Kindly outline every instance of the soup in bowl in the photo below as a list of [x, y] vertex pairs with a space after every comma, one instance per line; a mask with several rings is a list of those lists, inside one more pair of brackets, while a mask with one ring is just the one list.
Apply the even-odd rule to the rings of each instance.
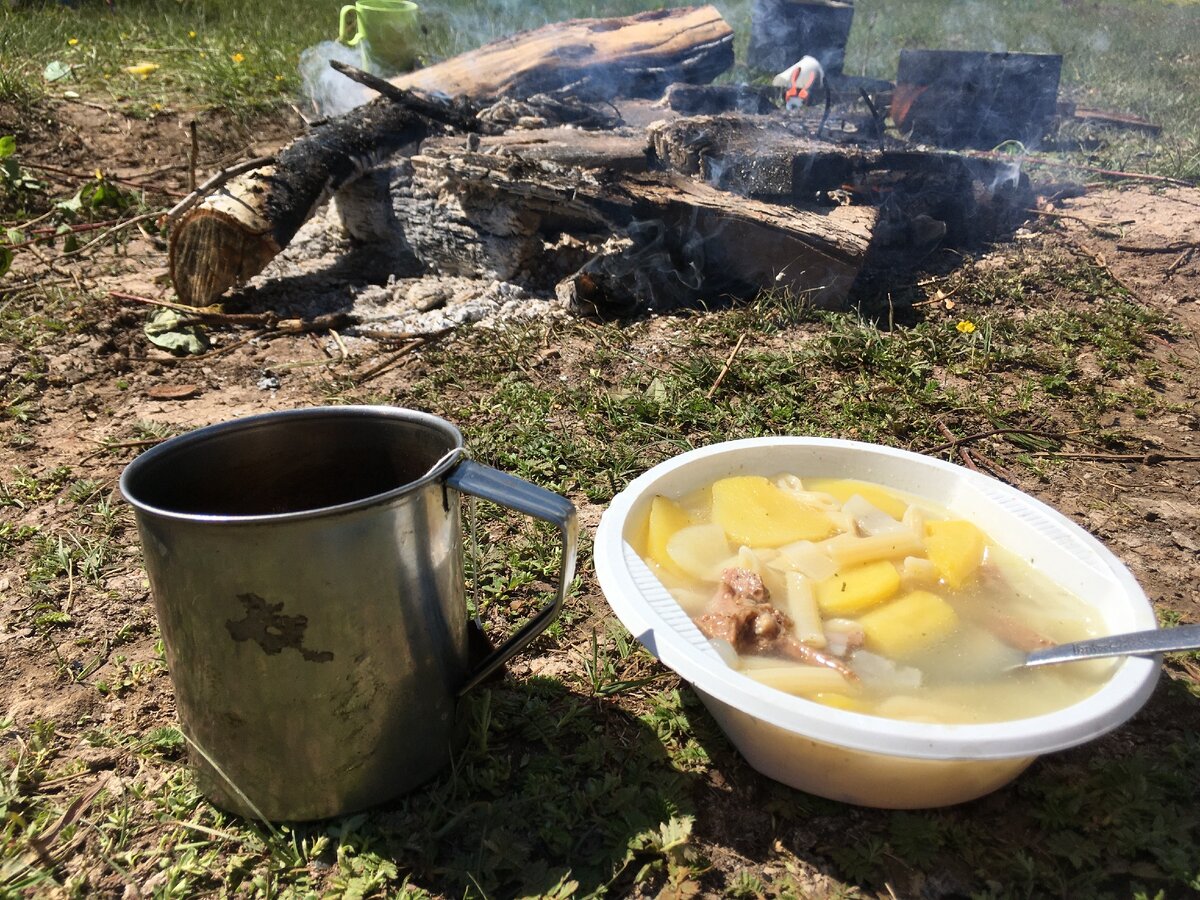
[[692, 686], [739, 751], [765, 775], [816, 794], [863, 805], [899, 808], [939, 806], [975, 798], [1013, 779], [1038, 755], [1087, 741], [1122, 723], [1146, 701], [1158, 676], [1158, 661], [1138, 658], [1080, 663], [1016, 672], [1010, 669], [1028, 650], [1050, 643], [1155, 627], [1154, 611], [1128, 570], [1094, 538], [1046, 505], [998, 481], [945, 462], [890, 448], [839, 440], [782, 437], [730, 442], [692, 451], [661, 464], [635, 480], [609, 506], [597, 532], [596, 559], [601, 586], [613, 610], [638, 639]]

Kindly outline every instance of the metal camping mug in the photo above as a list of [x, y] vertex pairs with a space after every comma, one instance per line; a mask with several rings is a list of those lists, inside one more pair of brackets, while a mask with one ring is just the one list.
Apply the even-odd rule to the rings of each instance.
[[[241, 815], [269, 820], [312, 820], [360, 810], [410, 790], [435, 775], [451, 759], [457, 699], [519, 652], [557, 616], [574, 571], [577, 533], [576, 510], [567, 499], [464, 457], [463, 437], [455, 426], [433, 415], [389, 407], [327, 407], [269, 413], [206, 427], [169, 440], [137, 457], [120, 476], [121, 493], [134, 507], [180, 717], [200, 790], [216, 804]], [[521, 628], [477, 663], [469, 658], [460, 501], [465, 493], [557, 525], [562, 540], [557, 595]]]

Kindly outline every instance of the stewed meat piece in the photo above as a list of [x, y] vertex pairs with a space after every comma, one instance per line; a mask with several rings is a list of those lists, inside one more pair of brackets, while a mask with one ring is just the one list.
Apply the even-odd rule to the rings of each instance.
[[720, 585], [705, 611], [694, 620], [706, 637], [722, 639], [730, 643], [739, 654], [777, 656], [809, 664], [830, 667], [852, 681], [858, 679], [845, 663], [798, 640], [792, 633], [792, 621], [786, 614], [770, 603], [770, 594], [760, 576], [750, 570], [738, 567], [726, 569], [722, 574]]

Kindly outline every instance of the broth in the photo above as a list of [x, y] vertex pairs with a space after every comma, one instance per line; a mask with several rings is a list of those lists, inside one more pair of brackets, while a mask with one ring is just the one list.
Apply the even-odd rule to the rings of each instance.
[[838, 479], [804, 479], [785, 473], [771, 478], [745, 475], [722, 479], [678, 499], [654, 497], [634, 548], [730, 665], [760, 682], [819, 703], [856, 712], [922, 722], [977, 723], [1007, 720], [1047, 713], [1079, 701], [1097, 690], [1117, 663], [1103, 660], [1011, 671], [1030, 649], [1101, 635], [1103, 624], [1095, 610], [992, 540], [976, 526], [923, 499], [867, 482]]

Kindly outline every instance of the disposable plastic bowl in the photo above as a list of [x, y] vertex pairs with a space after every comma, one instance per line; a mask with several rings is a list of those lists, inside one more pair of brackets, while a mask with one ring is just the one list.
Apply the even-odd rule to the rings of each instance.
[[928, 724], [882, 718], [833, 708], [776, 691], [731, 669], [633, 550], [630, 540], [656, 494], [676, 498], [722, 477], [745, 474], [851, 478], [883, 484], [930, 500], [979, 525], [999, 543], [1096, 608], [1109, 633], [1156, 628], [1154, 610], [1128, 569], [1097, 540], [1047, 505], [1003, 483], [952, 464], [897, 449], [850, 441], [802, 437], [772, 437], [720, 443], [679, 455], [642, 474], [615, 498], [599, 522], [594, 555], [600, 584], [613, 611], [644, 646], [691, 685], [727, 736], [752, 767], [773, 779], [814, 794], [854, 804], [885, 808], [928, 808], [963, 802], [990, 792], [1014, 779], [1039, 755], [1084, 743], [1122, 724], [1142, 706], [1154, 688], [1161, 660], [1129, 657], [1119, 662], [1106, 682], [1092, 695], [1057, 712], [990, 724]]

